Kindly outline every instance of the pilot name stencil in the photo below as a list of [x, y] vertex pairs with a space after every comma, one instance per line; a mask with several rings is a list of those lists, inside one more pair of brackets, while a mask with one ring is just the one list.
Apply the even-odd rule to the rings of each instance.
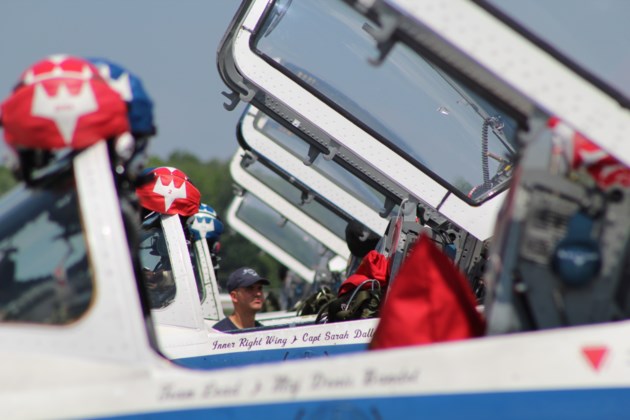
[[284, 348], [288, 345], [295, 346], [306, 344], [311, 345], [324, 344], [328, 342], [334, 342], [336, 343], [360, 339], [367, 341], [373, 337], [375, 328], [371, 327], [369, 328], [362, 328], [338, 330], [333, 330], [310, 332], [305, 332], [301, 334], [268, 334], [263, 336], [245, 337], [231, 336], [227, 334], [223, 337], [215, 339], [211, 344], [212, 350], [219, 351], [223, 350], [228, 351], [240, 348], [250, 350], [256, 348]]

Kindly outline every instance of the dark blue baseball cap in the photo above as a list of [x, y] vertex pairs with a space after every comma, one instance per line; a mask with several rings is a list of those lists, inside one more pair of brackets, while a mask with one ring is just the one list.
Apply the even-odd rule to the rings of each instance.
[[256, 283], [260, 282], [265, 285], [269, 285], [271, 283], [267, 279], [260, 277], [258, 273], [254, 269], [247, 267], [242, 267], [232, 272], [228, 278], [227, 284], [227, 288], [228, 292], [231, 292], [239, 287], [248, 287]]

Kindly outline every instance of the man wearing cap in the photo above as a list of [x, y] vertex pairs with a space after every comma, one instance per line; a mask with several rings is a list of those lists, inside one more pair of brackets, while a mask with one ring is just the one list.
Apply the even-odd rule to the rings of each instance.
[[230, 331], [239, 329], [256, 327], [263, 325], [255, 320], [255, 316], [262, 308], [265, 298], [263, 291], [263, 285], [269, 285], [270, 283], [267, 279], [260, 277], [254, 269], [247, 267], [242, 267], [230, 274], [227, 283], [227, 288], [231, 298], [234, 308], [234, 312], [213, 326], [214, 329], [220, 331]]

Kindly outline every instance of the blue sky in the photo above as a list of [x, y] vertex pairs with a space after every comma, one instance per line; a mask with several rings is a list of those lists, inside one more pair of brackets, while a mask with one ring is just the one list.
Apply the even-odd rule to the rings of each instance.
[[[241, 104], [232, 112], [223, 109], [225, 99], [220, 92], [227, 90], [218, 73], [216, 62], [216, 52], [221, 39], [240, 4], [240, 0], [54, 0], [1, 0], [0, 8], [0, 101], [7, 97], [22, 71], [35, 62], [51, 54], [64, 53], [82, 56], [101, 56], [117, 62], [139, 76], [154, 101], [158, 132], [150, 147], [150, 154], [165, 158], [175, 150], [192, 152], [202, 160], [215, 158], [229, 159], [238, 148], [234, 129], [245, 105]], [[5, 154], [6, 148], [3, 140], [0, 145], [0, 154]]]

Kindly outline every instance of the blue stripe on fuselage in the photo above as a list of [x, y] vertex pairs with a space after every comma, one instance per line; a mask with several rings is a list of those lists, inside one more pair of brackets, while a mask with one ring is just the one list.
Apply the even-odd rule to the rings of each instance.
[[499, 393], [480, 393], [403, 397], [377, 397], [366, 399], [311, 401], [257, 405], [183, 410], [115, 417], [119, 419], [128, 419], [146, 416], [156, 419], [184, 418], [189, 419], [204, 418], [237, 420], [266, 419], [291, 419], [314, 420], [339, 419], [382, 419], [493, 420], [517, 419], [521, 420], [552, 420], [565, 419], [578, 420], [625, 419], [630, 417], [627, 403], [630, 399], [630, 388], [613, 389], [560, 390], [538, 391], [519, 391]]
[[357, 344], [306, 347], [264, 350], [241, 351], [215, 355], [208, 355], [172, 360], [178, 365], [196, 369], [211, 369], [240, 366], [289, 360], [312, 358], [326, 356], [363, 351], [367, 349], [367, 343]]

